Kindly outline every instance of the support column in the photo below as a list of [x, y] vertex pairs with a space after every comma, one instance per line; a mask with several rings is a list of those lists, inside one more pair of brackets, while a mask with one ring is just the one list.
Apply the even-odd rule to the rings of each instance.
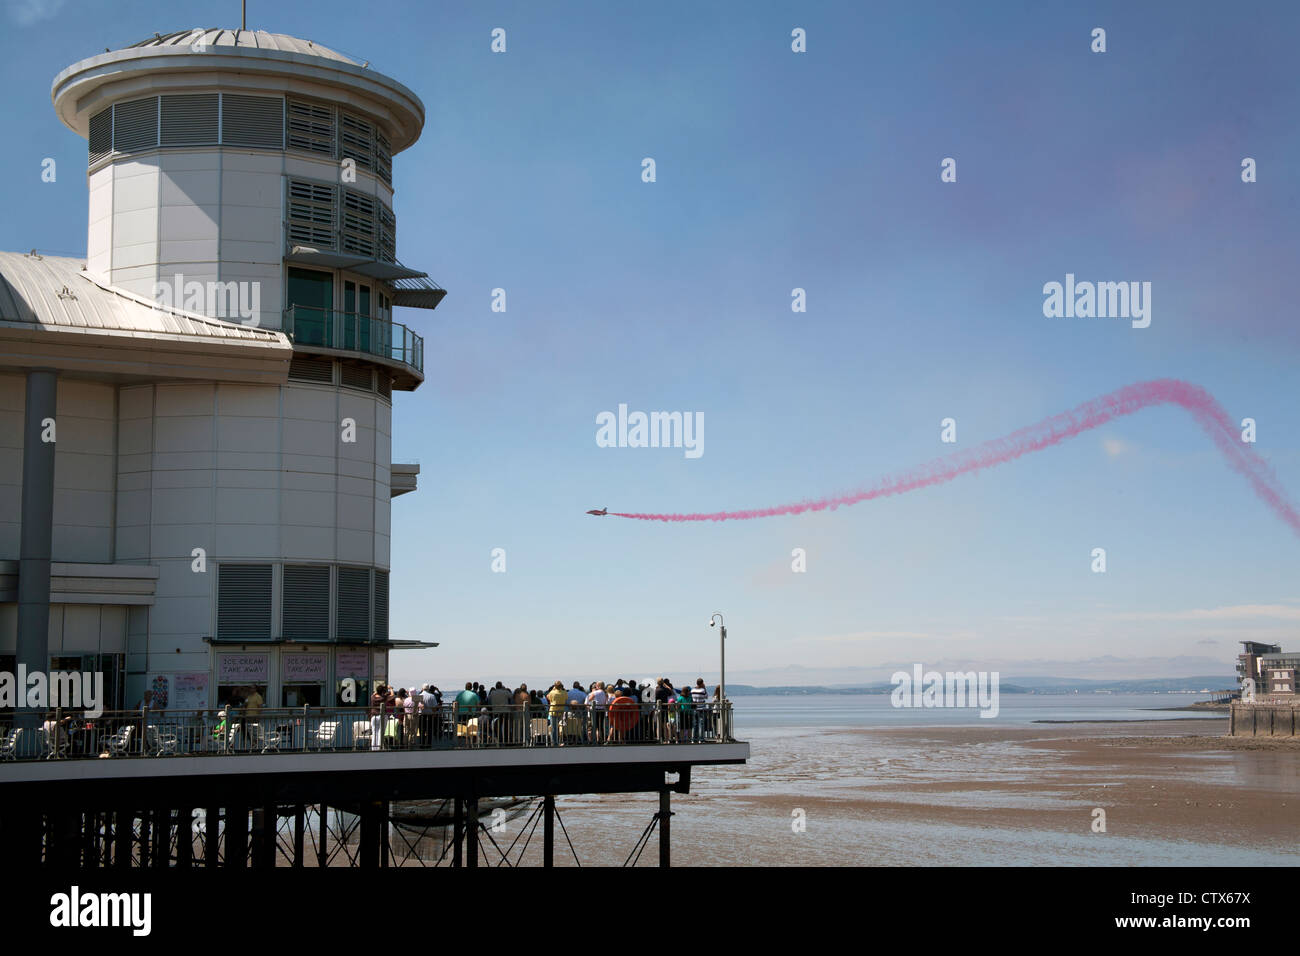
[[170, 850], [171, 810], [158, 808], [154, 810], [152, 866], [156, 868], [167, 868], [170, 863]]
[[327, 845], [328, 831], [328, 807], [323, 801], [319, 806], [319, 840], [317, 854], [317, 866], [323, 869], [327, 867], [329, 858]]
[[182, 807], [177, 814], [176, 831], [177, 853], [177, 868], [187, 868], [192, 867], [193, 857], [193, 809], [189, 807]]
[[544, 832], [543, 847], [543, 866], [548, 868], [553, 866], [554, 834], [554, 819], [555, 803], [553, 795], [545, 795], [543, 809], [543, 828]]
[[[27, 372], [25, 402], [17, 619], [16, 666], [29, 672], [47, 672], [49, 665], [48, 641], [55, 455], [55, 441], [42, 441], [46, 420], [54, 421], [57, 404], [57, 372], [47, 369], [35, 369]], [[40, 709], [27, 709], [24, 688], [20, 688], [15, 726], [27, 730], [20, 739], [20, 749], [25, 755], [36, 756], [36, 731], [42, 719]]]
[[220, 807], [210, 806], [205, 809], [204, 838], [204, 867], [214, 867], [218, 865], [220, 845]]
[[247, 864], [248, 846], [248, 808], [244, 806], [227, 806], [226, 810], [225, 833], [225, 867], [245, 868]]
[[464, 800], [459, 796], [454, 798], [453, 856], [453, 867], [461, 867], [463, 858], [462, 853], [462, 840], [464, 832]]
[[133, 831], [134, 827], [133, 823], [134, 811], [123, 810], [119, 809], [115, 815], [113, 858], [113, 865], [119, 869], [129, 868], [131, 864], [132, 845], [134, 836]]
[[663, 867], [670, 867], [670, 831], [671, 805], [671, 790], [667, 787], [663, 787], [660, 792], [659, 829], [659, 865]]
[[295, 807], [294, 814], [294, 848], [292, 866], [296, 868], [304, 867], [305, 845], [305, 806], [300, 804]]
[[476, 868], [478, 864], [479, 823], [478, 818], [478, 799], [476, 795], [471, 795], [466, 802], [467, 815], [466, 830], [467, 857], [466, 866], [472, 868]]

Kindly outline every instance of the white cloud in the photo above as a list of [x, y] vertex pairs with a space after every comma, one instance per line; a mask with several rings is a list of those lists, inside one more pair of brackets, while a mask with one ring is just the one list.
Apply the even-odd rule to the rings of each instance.
[[1246, 620], [1265, 619], [1300, 620], [1300, 607], [1278, 604], [1250, 604], [1201, 609], [1190, 609], [1173, 611], [1131, 612], [1108, 615], [1114, 620], [1148, 621]]
[[22, 26], [28, 26], [55, 17], [65, 4], [65, 0], [7, 0], [7, 8], [10, 18]]

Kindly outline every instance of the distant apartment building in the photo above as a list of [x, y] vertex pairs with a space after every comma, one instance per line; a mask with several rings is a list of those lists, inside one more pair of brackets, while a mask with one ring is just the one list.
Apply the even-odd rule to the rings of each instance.
[[1256, 695], [1289, 696], [1296, 694], [1297, 674], [1300, 669], [1300, 653], [1284, 653], [1280, 645], [1243, 641], [1243, 653], [1238, 656], [1237, 669], [1239, 686], [1248, 678], [1254, 680]]
[[426, 111], [413, 91], [364, 64], [306, 40], [256, 30], [206, 30], [161, 35], [80, 61], [55, 77], [51, 98], [60, 121], [89, 142], [87, 255], [74, 259], [15, 252], [0, 253], [0, 646], [0, 669], [103, 671], [111, 707], [133, 706], [149, 691], [156, 707], [208, 707], [255, 691], [272, 706], [333, 705], [343, 684], [365, 695], [371, 682], [386, 678], [390, 649], [420, 643], [395, 640], [389, 631], [390, 499], [416, 489], [418, 466], [391, 462], [393, 397], [423, 383], [423, 338], [394, 317], [394, 308], [434, 309], [445, 291], [397, 259], [392, 159], [420, 136]]

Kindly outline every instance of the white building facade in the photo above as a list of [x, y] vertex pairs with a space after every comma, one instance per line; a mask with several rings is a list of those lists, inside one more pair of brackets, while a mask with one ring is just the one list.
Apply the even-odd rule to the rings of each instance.
[[393, 639], [388, 626], [391, 498], [415, 488], [418, 466], [391, 463], [393, 396], [423, 382], [423, 338], [393, 316], [395, 307], [435, 309], [445, 292], [397, 260], [392, 157], [416, 141], [424, 122], [424, 105], [403, 85], [311, 42], [263, 32], [208, 30], [173, 34], [78, 62], [57, 76], [51, 96], [60, 119], [89, 142], [88, 251], [84, 261], [0, 252], [0, 615], [0, 668], [103, 671], [112, 706], [135, 707], [148, 692], [152, 706], [192, 709], [241, 700], [255, 691], [271, 706], [335, 705], [346, 677], [363, 693], [385, 674]]

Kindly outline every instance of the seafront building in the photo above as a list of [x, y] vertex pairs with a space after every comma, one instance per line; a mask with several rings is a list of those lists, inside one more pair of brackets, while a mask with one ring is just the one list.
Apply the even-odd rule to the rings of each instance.
[[1256, 695], [1281, 696], [1296, 696], [1296, 683], [1297, 673], [1300, 669], [1300, 653], [1284, 653], [1280, 645], [1248, 641], [1243, 641], [1243, 653], [1238, 657], [1237, 670], [1240, 685], [1247, 678], [1254, 680]]
[[76, 62], [55, 77], [51, 100], [61, 122], [88, 141], [89, 208], [85, 257], [70, 259], [25, 252], [0, 252], [0, 671], [102, 671], [106, 679], [106, 709], [135, 707], [149, 692], [154, 707], [205, 708], [256, 689], [269, 706], [334, 705], [344, 678], [355, 678], [360, 694], [387, 674], [389, 649], [418, 643], [395, 640], [389, 628], [391, 498], [416, 490], [418, 466], [391, 462], [393, 398], [423, 382], [424, 342], [400, 308], [434, 310], [445, 294], [426, 274], [397, 260], [393, 159], [421, 135], [426, 109], [413, 91], [368, 66], [304, 39], [250, 30], [199, 30], [160, 35]]

